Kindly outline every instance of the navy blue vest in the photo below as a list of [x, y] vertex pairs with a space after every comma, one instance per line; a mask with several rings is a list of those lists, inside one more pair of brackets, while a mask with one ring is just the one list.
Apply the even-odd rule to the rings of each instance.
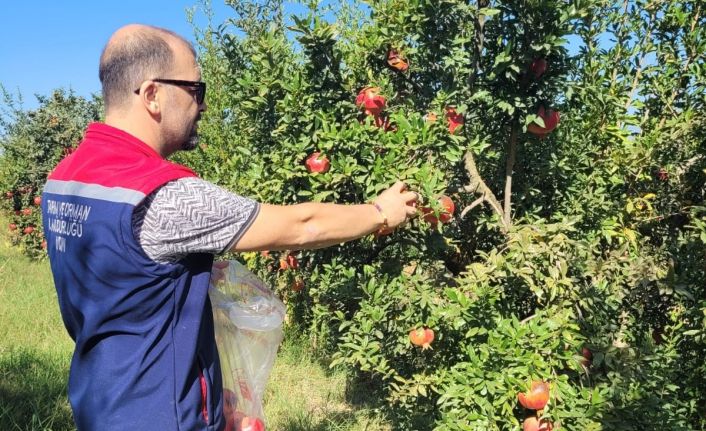
[[42, 215], [50, 262], [64, 324], [76, 344], [70, 371], [68, 393], [78, 430], [123, 431], [150, 430], [222, 430], [225, 425], [222, 412], [222, 379], [215, 342], [211, 307], [207, 293], [213, 254], [193, 254], [174, 264], [158, 264], [145, 255], [133, 233], [131, 220], [134, 207], [159, 186], [174, 179], [195, 176], [189, 169], [162, 159], [156, 152], [133, 136], [107, 125], [95, 123], [88, 127], [84, 140], [73, 154], [63, 160], [49, 176], [42, 198]]

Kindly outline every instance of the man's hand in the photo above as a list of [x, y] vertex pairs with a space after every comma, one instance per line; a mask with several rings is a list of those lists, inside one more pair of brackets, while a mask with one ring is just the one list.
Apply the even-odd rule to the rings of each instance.
[[402, 181], [398, 181], [391, 187], [381, 193], [374, 201], [379, 207], [385, 218], [387, 218], [387, 227], [390, 231], [405, 223], [408, 218], [412, 217], [417, 213], [416, 202], [418, 199], [418, 195], [416, 192], [408, 191], [406, 186]]

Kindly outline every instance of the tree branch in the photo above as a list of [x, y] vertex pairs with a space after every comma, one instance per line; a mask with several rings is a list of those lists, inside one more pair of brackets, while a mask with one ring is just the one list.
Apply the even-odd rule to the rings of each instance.
[[525, 318], [519, 322], [521, 325], [526, 323], [535, 318], [536, 316], [536, 314], [533, 314]]
[[470, 193], [481, 194], [480, 198], [475, 201], [462, 211], [462, 217], [473, 208], [483, 202], [487, 202], [493, 210], [499, 217], [501, 221], [501, 228], [504, 234], [509, 230], [509, 225], [506, 225], [503, 216], [503, 210], [502, 206], [493, 193], [485, 183], [481, 177], [478, 171], [471, 151], [467, 151], [464, 157], [464, 164], [470, 180], [468, 185], [458, 189], [458, 192], [464, 193]]
[[[479, 15], [475, 27], [475, 39], [476, 45], [474, 46], [475, 50], [474, 55], [475, 53], [473, 72], [469, 75], [468, 80], [469, 89], [472, 95], [474, 92], [474, 88], [477, 74], [480, 70], [480, 64], [484, 41], [484, 33], [485, 15]], [[477, 3], [479, 10], [488, 6], [490, 0], [478, 0]]]
[[482, 196], [476, 200], [466, 207], [465, 207], [461, 213], [461, 218], [464, 218], [466, 214], [470, 211], [475, 207], [481, 204], [485, 201], [485, 196]]
[[506, 161], [506, 178], [504, 194], [504, 213], [503, 217], [505, 226], [508, 227], [511, 225], [511, 203], [512, 181], [514, 166], [516, 160], [517, 144], [519, 128], [517, 124], [513, 123], [510, 139], [508, 145], [508, 155]]

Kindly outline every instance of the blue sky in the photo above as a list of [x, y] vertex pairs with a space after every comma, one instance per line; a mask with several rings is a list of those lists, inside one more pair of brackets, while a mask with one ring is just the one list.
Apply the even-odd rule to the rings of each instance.
[[[70, 0], [15, 0], [3, 2], [0, 30], [0, 83], [10, 92], [16, 95], [20, 91], [24, 100], [24, 107], [30, 109], [37, 106], [34, 94], [49, 95], [52, 90], [60, 87], [74, 89], [77, 94], [84, 96], [99, 92], [98, 67], [99, 56], [106, 41], [117, 28], [129, 23], [143, 23], [168, 28], [193, 41], [193, 32], [187, 20], [186, 9], [198, 4], [198, 0], [127, 0], [102, 2]], [[214, 0], [212, 6], [216, 23], [221, 23], [233, 11], [221, 1]], [[196, 22], [202, 28], [206, 21], [205, 14], [197, 12]]]
[[[168, 28], [193, 41], [193, 31], [187, 20], [187, 9], [197, 7], [195, 18], [196, 25], [202, 29], [206, 23], [200, 0], [128, 0], [99, 2], [82, 0], [9, 0], [3, 3], [0, 27], [0, 83], [12, 94], [22, 93], [24, 109], [32, 109], [38, 106], [34, 94], [48, 95], [56, 88], [71, 88], [79, 95], [86, 97], [99, 92], [98, 67], [99, 56], [106, 41], [115, 30], [128, 23], [143, 23]], [[232, 15], [232, 9], [224, 4], [224, 0], [211, 0], [215, 23], [219, 24]], [[287, 4], [286, 11], [300, 13], [305, 10], [293, 0]]]

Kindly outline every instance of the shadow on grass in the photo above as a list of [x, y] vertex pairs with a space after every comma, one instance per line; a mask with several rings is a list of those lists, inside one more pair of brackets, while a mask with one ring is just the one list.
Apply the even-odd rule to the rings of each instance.
[[396, 431], [431, 431], [434, 427], [434, 416], [425, 412], [420, 412], [416, 414], [408, 410], [395, 409], [386, 399], [383, 391], [384, 383], [370, 378], [367, 375], [361, 374], [348, 377], [345, 395], [346, 401], [356, 408], [360, 408], [377, 411], [382, 415], [391, 426], [391, 430]]
[[75, 430], [66, 391], [68, 371], [64, 358], [54, 358], [24, 349], [18, 349], [0, 354], [0, 429], [4, 431], [28, 431], [41, 430], [64, 431]]

